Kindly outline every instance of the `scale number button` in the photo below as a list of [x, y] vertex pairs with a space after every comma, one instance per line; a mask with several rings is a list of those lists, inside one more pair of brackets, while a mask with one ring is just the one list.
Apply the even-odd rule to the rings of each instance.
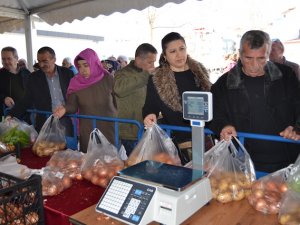
[[140, 200], [133, 198], [132, 198], [129, 203], [123, 215], [124, 217], [128, 218], [131, 216], [129, 215], [134, 215], [134, 214], [136, 211], [141, 201], [142, 200]]

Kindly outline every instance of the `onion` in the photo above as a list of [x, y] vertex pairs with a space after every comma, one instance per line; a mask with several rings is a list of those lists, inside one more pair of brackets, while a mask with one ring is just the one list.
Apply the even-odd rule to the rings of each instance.
[[279, 189], [282, 193], [286, 192], [288, 189], [287, 184], [283, 183], [281, 185], [280, 183]]
[[69, 188], [72, 184], [72, 182], [70, 178], [66, 176], [64, 176], [62, 180], [62, 182], [64, 189], [65, 189]]
[[254, 197], [258, 199], [263, 197], [264, 195], [264, 191], [260, 189], [256, 189], [258, 190], [254, 190], [253, 195], [256, 196]]
[[274, 203], [276, 204], [273, 203], [270, 203], [269, 208], [269, 213], [272, 214], [276, 214], [280, 211], [279, 210], [278, 204]]
[[75, 178], [77, 180], [82, 180], [83, 178], [81, 173], [76, 173]]
[[242, 200], [245, 196], [244, 192], [245, 191], [242, 190], [238, 191], [239, 192], [233, 194], [233, 200], [237, 201]]
[[68, 168], [74, 169], [78, 167], [78, 164], [76, 160], [70, 160], [68, 164], [67, 163], [68, 167], [67, 165]]
[[56, 185], [52, 184], [53, 185], [48, 186], [47, 193], [47, 195], [52, 196], [57, 194], [58, 189]]
[[93, 175], [91, 178], [91, 182], [95, 185], [98, 185], [99, 181], [99, 179], [97, 175]]
[[109, 182], [108, 179], [104, 178], [100, 178], [98, 181], [98, 185], [104, 188], [106, 188]]
[[261, 198], [259, 199], [257, 199], [257, 201], [255, 205], [255, 209], [264, 213], [268, 212], [267, 211], [267, 204], [265, 200]]
[[99, 170], [98, 169], [98, 173], [97, 173], [100, 178], [106, 178], [108, 175], [108, 169], [103, 167]]
[[84, 173], [83, 171], [83, 176], [85, 179], [90, 181], [93, 175], [91, 170], [90, 169], [86, 170]]
[[279, 191], [275, 182], [271, 181], [267, 181], [269, 182], [266, 182], [266, 189], [272, 191], [278, 192]]
[[226, 203], [232, 201], [232, 197], [230, 192], [223, 192], [225, 193], [221, 193], [217, 196], [217, 200], [222, 203]]

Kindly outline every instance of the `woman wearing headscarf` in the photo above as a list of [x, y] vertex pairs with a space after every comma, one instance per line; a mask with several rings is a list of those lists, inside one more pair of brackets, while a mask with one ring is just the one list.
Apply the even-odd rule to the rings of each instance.
[[[79, 111], [81, 115], [86, 115], [110, 117], [116, 117], [117, 113], [115, 99], [113, 93], [113, 77], [109, 72], [104, 69], [98, 56], [94, 50], [87, 48], [78, 54], [74, 60], [74, 64], [79, 71], [78, 75], [72, 78], [69, 85], [67, 93], [67, 102], [65, 106], [58, 107], [55, 112], [55, 116], [61, 117], [66, 113], [75, 113]], [[87, 152], [87, 148], [90, 134], [93, 128], [92, 125], [92, 120], [88, 119], [79, 119], [79, 131], [80, 151]], [[114, 137], [114, 122], [97, 121], [97, 127], [104, 135], [110, 143], [115, 144]]]
[[[192, 59], [187, 53], [185, 40], [179, 33], [171, 32], [164, 37], [161, 42], [162, 48], [162, 53], [159, 62], [159, 68], [155, 71], [154, 75], [149, 78], [145, 103], [143, 109], [144, 125], [147, 127], [152, 126], [153, 123], [157, 123], [157, 119], [160, 113], [162, 115], [164, 124], [179, 126], [189, 126], [189, 121], [183, 119], [182, 104], [182, 93], [186, 91], [209, 91], [211, 85], [206, 68], [200, 63]], [[185, 132], [173, 132], [173, 140], [178, 143], [179, 149], [191, 151], [191, 133]], [[189, 154], [188, 154], [191, 159], [190, 152]]]

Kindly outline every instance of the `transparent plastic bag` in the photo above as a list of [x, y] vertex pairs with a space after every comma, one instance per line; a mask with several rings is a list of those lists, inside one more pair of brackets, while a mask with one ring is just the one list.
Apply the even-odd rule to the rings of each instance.
[[213, 198], [222, 203], [241, 200], [247, 196], [251, 193], [251, 187], [252, 183], [256, 178], [255, 172], [252, 160], [243, 145], [239, 141], [238, 139], [234, 138], [234, 140], [227, 141], [223, 140], [219, 142], [212, 148], [204, 154], [204, 168], [207, 172], [211, 185], [212, 190]]
[[32, 149], [35, 154], [41, 157], [45, 156], [49, 156], [51, 155], [56, 151], [64, 150], [66, 147], [65, 127], [60, 124], [59, 118], [55, 117], [52, 114], [46, 121], [43, 126]]
[[92, 182], [94, 184], [106, 188], [111, 178], [117, 174], [117, 172], [124, 168], [124, 163], [121, 159], [115, 146], [108, 141], [105, 136], [101, 133], [99, 129], [96, 128], [91, 132], [87, 152], [84, 157], [83, 162], [81, 167], [81, 171], [83, 178]]
[[43, 167], [40, 172], [42, 176], [42, 192], [43, 196], [54, 196], [59, 194], [64, 190], [72, 186], [72, 180], [66, 175], [61, 172], [57, 169], [48, 167]]
[[297, 192], [300, 193], [300, 155], [299, 155], [292, 169], [289, 177], [287, 182], [290, 189], [292, 189]]
[[292, 165], [282, 169], [269, 174], [255, 181], [252, 186], [251, 193], [248, 197], [249, 203], [257, 210], [266, 214], [278, 214], [281, 204], [281, 200], [284, 193], [288, 190], [287, 181], [289, 175], [292, 168]]
[[178, 155], [178, 151], [175, 145], [172, 140], [163, 129], [162, 129], [156, 124], [146, 130], [141, 139], [130, 155], [127, 161], [127, 166], [131, 166], [143, 161], [148, 160], [152, 160], [164, 163], [175, 165], [181, 165], [180, 159]]
[[58, 169], [58, 170], [71, 178], [71, 179], [82, 180], [81, 171], [81, 167], [83, 159], [84, 153], [78, 151], [70, 150], [72, 149], [68, 149], [64, 151], [59, 151], [54, 153], [49, 160], [46, 165], [50, 167], [50, 168], [54, 168]]
[[295, 191], [291, 189], [289, 189], [283, 196], [281, 203], [281, 206], [279, 211], [278, 220], [279, 218], [279, 223], [283, 225], [299, 225], [300, 223], [300, 193]]
[[25, 122], [18, 119], [14, 117], [14, 118], [4, 120], [4, 121], [0, 123], [0, 141], [7, 144], [16, 146], [14, 145], [20, 144], [20, 148], [28, 147], [34, 143], [38, 135], [37, 131], [35, 130], [33, 126], [28, 124]]
[[18, 164], [16, 157], [8, 155], [1, 158], [0, 159], [0, 172], [8, 174], [22, 179], [28, 179], [32, 174], [32, 170], [28, 168], [28, 167], [24, 165]]

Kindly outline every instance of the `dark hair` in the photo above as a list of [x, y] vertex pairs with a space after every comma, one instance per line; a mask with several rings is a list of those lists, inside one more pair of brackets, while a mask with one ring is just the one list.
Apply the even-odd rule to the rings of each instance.
[[55, 51], [51, 48], [47, 46], [40, 48], [37, 53], [38, 54], [43, 54], [48, 52], [49, 53], [54, 57], [55, 57]]
[[168, 63], [165, 59], [165, 53], [167, 46], [170, 42], [178, 40], [182, 40], [185, 44], [185, 40], [179, 33], [175, 32], [171, 32], [164, 36], [164, 37], [161, 42], [162, 50], [162, 52], [159, 59], [159, 65], [160, 67], [167, 63], [168, 65]]
[[3, 48], [2, 47], [1, 53], [7, 51], [8, 52], [12, 52], [14, 57], [16, 57], [18, 60], [18, 55], [17, 51], [14, 47], [8, 46]]
[[243, 44], [247, 42], [248, 46], [249, 44], [250, 49], [257, 49], [261, 48], [264, 44], [268, 44], [268, 54], [270, 53], [271, 49], [271, 40], [269, 34], [263, 31], [259, 30], [249, 30], [251, 31], [247, 31], [242, 37], [240, 43], [240, 47], [239, 51], [241, 56], [243, 52]]
[[135, 53], [135, 57], [142, 57], [142, 58], [147, 56], [148, 53], [157, 54], [157, 51], [155, 47], [148, 43], [144, 43], [140, 45], [137, 48]]
[[276, 38], [277, 39], [272, 39], [272, 43], [277, 43], [279, 48], [283, 51], [284, 51], [284, 46], [282, 42], [281, 43], [280, 39]]
[[165, 36], [164, 37], [161, 42], [162, 52], [164, 55], [168, 44], [173, 41], [178, 40], [182, 40], [185, 44], [185, 40], [179, 33], [175, 32], [170, 32], [172, 33], [169, 33]]

